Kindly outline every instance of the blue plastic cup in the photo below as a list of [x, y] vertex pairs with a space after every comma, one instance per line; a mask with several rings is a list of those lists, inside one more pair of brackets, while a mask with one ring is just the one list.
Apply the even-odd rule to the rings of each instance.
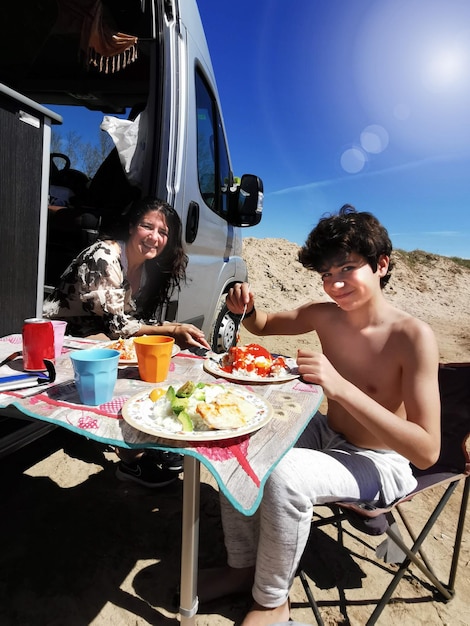
[[117, 378], [118, 366], [120, 355], [120, 351], [109, 349], [87, 349], [87, 350], [72, 352], [70, 356], [73, 365], [75, 376], [75, 382], [79, 395], [80, 399], [83, 404], [95, 406], [108, 402], [112, 399]]

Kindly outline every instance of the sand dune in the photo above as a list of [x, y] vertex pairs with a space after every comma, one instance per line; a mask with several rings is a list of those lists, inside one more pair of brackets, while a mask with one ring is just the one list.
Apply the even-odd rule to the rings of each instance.
[[[411, 256], [397, 251], [393, 253], [395, 266], [385, 292], [392, 303], [430, 324], [436, 335], [440, 350], [440, 357], [443, 362], [470, 360], [470, 270], [448, 258], [424, 252], [415, 253]], [[325, 299], [320, 279], [317, 274], [302, 267], [297, 259], [298, 245], [284, 239], [266, 239], [244, 238], [244, 254], [248, 267], [250, 284], [256, 296], [257, 306], [273, 311], [291, 308], [312, 300]], [[264, 344], [271, 349], [294, 355], [298, 338], [285, 337], [279, 338], [264, 338]], [[302, 340], [313, 347], [319, 346], [313, 333]]]

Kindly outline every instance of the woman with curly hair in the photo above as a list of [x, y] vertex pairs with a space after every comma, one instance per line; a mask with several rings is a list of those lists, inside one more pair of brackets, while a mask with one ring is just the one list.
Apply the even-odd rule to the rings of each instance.
[[[158, 334], [172, 336], [181, 348], [199, 347], [210, 348], [202, 330], [191, 324], [169, 323], [162, 320], [163, 312], [171, 297], [185, 279], [188, 259], [182, 245], [182, 228], [180, 218], [172, 206], [160, 200], [140, 199], [133, 204], [127, 216], [127, 231], [122, 238], [102, 238], [84, 250], [75, 258], [62, 275], [59, 284], [44, 304], [44, 317], [68, 321], [68, 333], [77, 336], [105, 335], [111, 339]], [[183, 467], [180, 455], [160, 453], [145, 454], [141, 451], [119, 449], [117, 452], [121, 460], [117, 472], [119, 479], [132, 480], [150, 487], [163, 486], [174, 480]]]
[[46, 301], [44, 308], [45, 318], [66, 320], [68, 324], [68, 332], [74, 336], [88, 336], [102, 333], [111, 339], [154, 334], [163, 334], [173, 336], [180, 347], [200, 346], [209, 347], [202, 331], [191, 324], [162, 323], [162, 315], [164, 307], [184, 280], [188, 259], [182, 246], [181, 236], [182, 228], [178, 213], [168, 204], [160, 200], [142, 199], [134, 203], [127, 217], [128, 231], [122, 239], [102, 238], [81, 252], [72, 262], [62, 275], [59, 284]]

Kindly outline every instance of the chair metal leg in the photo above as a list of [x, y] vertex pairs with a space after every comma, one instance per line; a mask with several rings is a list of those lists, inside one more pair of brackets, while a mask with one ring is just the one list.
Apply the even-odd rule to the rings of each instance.
[[317, 604], [315, 599], [313, 595], [309, 584], [306, 578], [306, 576], [303, 570], [299, 570], [299, 576], [305, 591], [307, 597], [317, 622], [318, 626], [324, 626], [324, 622], [322, 618]]
[[449, 591], [423, 563], [416, 555], [420, 548], [422, 543], [426, 537], [454, 491], [458, 483], [454, 482], [449, 485], [438, 504], [411, 548], [405, 545], [400, 538], [394, 535], [393, 531], [387, 530], [387, 534], [394, 540], [405, 553], [408, 556], [400, 566], [379, 602], [367, 622], [367, 626], [375, 624], [383, 610], [389, 601], [398, 584], [408, 569], [412, 561], [432, 583], [446, 600], [450, 600], [453, 596], [453, 592]]
[[[405, 553], [406, 557], [399, 567], [377, 605], [366, 623], [367, 626], [371, 626], [376, 623], [385, 607], [389, 602], [394, 591], [412, 563], [427, 577], [437, 590], [445, 602], [451, 600], [454, 594], [454, 588], [465, 521], [470, 489], [470, 477], [464, 480], [459, 516], [456, 531], [448, 585], [443, 584], [436, 576], [422, 551], [421, 546], [458, 485], [458, 481], [449, 484], [433, 512], [417, 537], [413, 533], [402, 513], [400, 514], [413, 542], [412, 548], [408, 547], [403, 541], [392, 529], [388, 528], [386, 532], [392, 541]], [[307, 597], [315, 617], [318, 626], [324, 626], [317, 602], [314, 597], [304, 572], [300, 570], [299, 575]], [[344, 516], [337, 514], [331, 519], [338, 530], [338, 541], [341, 545], [343, 538], [341, 520]], [[318, 525], [324, 525], [322, 520]]]
[[[397, 506], [397, 510], [404, 525], [411, 539], [415, 542], [417, 538], [412, 529], [404, 513], [401, 508]], [[429, 571], [433, 571], [432, 567], [424, 552], [422, 548], [418, 550], [418, 552], [422, 560], [428, 569]]]
[[450, 573], [448, 586], [450, 590], [454, 591], [455, 585], [455, 581], [459, 558], [462, 539], [464, 528], [469, 496], [470, 484], [470, 477], [467, 477], [464, 481], [459, 517], [454, 545], [454, 549]]
[[[316, 528], [319, 528], [325, 525], [336, 527], [337, 533], [337, 540], [340, 545], [344, 545], [343, 540], [343, 532], [342, 521], [346, 519], [344, 514], [339, 507], [333, 504], [330, 508], [333, 514], [324, 518], [320, 517], [314, 521], [312, 525]], [[324, 626], [324, 622], [321, 615], [318, 605], [314, 597], [304, 571], [299, 569], [298, 574], [303, 586], [306, 595], [318, 626]]]

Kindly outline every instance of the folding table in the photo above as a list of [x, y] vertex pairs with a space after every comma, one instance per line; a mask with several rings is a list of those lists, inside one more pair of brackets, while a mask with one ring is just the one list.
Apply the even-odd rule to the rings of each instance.
[[[197, 586], [200, 467], [202, 462], [216, 480], [219, 488], [237, 509], [247, 515], [253, 515], [262, 499], [264, 485], [272, 470], [288, 450], [293, 446], [321, 403], [323, 394], [320, 387], [303, 383], [298, 379], [280, 383], [244, 385], [268, 402], [273, 408], [272, 420], [254, 433], [221, 441], [175, 441], [146, 434], [130, 426], [122, 417], [121, 407], [128, 398], [151, 387], [182, 383], [188, 380], [210, 382], [215, 382], [215, 378], [203, 370], [203, 359], [184, 350], [172, 359], [169, 375], [166, 381], [157, 385], [142, 382], [138, 377], [137, 367], [130, 366], [120, 370], [112, 401], [96, 408], [81, 405], [73, 380], [72, 365], [66, 353], [56, 362], [57, 376], [56, 384], [37, 393], [37, 389], [18, 392], [0, 393], [0, 407], [13, 406], [27, 416], [64, 427], [78, 434], [103, 443], [128, 448], [157, 448], [180, 452], [185, 455], [184, 466], [180, 611], [182, 626], [193, 626], [198, 607]], [[13, 351], [12, 344], [17, 335], [0, 339], [0, 360]], [[1, 412], [8, 412], [8, 408], [3, 408]]]

